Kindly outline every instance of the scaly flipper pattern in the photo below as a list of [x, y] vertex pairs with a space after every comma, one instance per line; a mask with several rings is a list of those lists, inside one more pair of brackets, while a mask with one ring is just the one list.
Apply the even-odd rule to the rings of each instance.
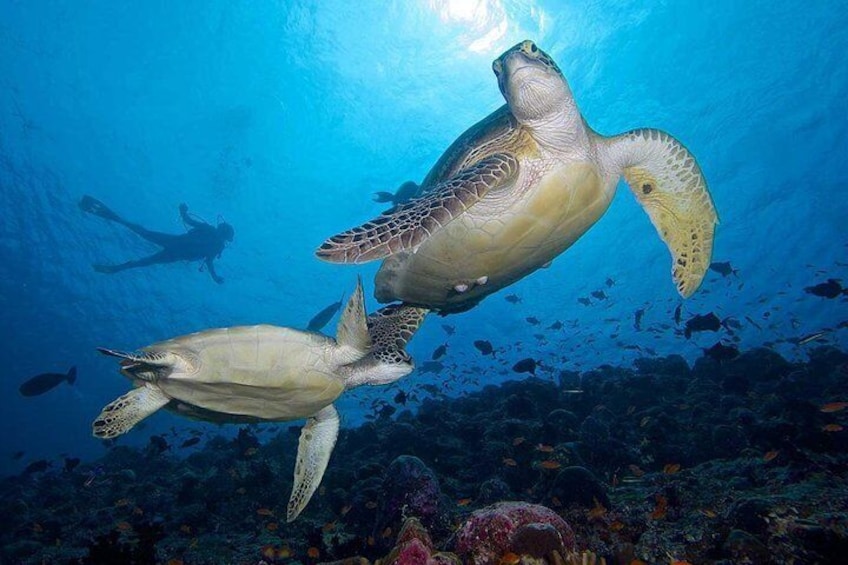
[[371, 221], [330, 238], [323, 243], [316, 252], [317, 257], [327, 261], [339, 263], [362, 263], [383, 258], [402, 251], [414, 250], [435, 231], [445, 226], [483, 198], [488, 192], [514, 179], [518, 172], [518, 161], [514, 156], [504, 153], [498, 153], [485, 158], [452, 178], [435, 186], [427, 193], [400, 206], [390, 214], [384, 214]]
[[287, 509], [287, 521], [291, 522], [298, 516], [309, 501], [321, 482], [338, 436], [340, 423], [338, 413], [332, 404], [320, 410], [315, 416], [308, 419], [301, 433], [299, 442], [294, 474], [294, 481], [291, 495]]
[[93, 423], [93, 436], [103, 439], [109, 439], [114, 438], [127, 432], [139, 422], [167, 404], [171, 399], [156, 386], [145, 384], [123, 395], [107, 405]]
[[684, 297], [688, 297], [699, 287], [710, 264], [715, 226], [718, 222], [717, 214], [704, 177], [693, 155], [677, 140], [667, 133], [654, 129], [637, 129], [604, 141], [613, 165], [625, 178], [631, 190], [648, 215], [672, 255], [672, 276], [678, 291]]

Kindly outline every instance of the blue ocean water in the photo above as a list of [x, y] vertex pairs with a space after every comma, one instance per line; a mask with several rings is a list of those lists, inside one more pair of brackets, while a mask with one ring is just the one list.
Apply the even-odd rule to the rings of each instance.
[[[358, 273], [365, 280], [369, 311], [379, 306], [371, 296], [376, 264], [352, 267], [322, 263], [312, 253], [326, 237], [371, 218], [385, 207], [372, 201], [372, 192], [393, 190], [406, 180], [420, 181], [453, 138], [503, 103], [490, 67], [493, 59], [520, 40], [532, 39], [558, 62], [590, 127], [607, 136], [645, 125], [670, 131], [692, 150], [704, 170], [720, 216], [713, 261], [729, 261], [739, 273], [725, 277], [712, 271], [694, 297], [682, 302], [670, 280], [670, 258], [646, 216], [623, 184], [605, 217], [551, 266], [490, 297], [471, 312], [428, 320], [409, 348], [419, 363], [447, 339], [456, 374], [472, 366], [473, 379], [414, 373], [392, 388], [358, 389], [337, 403], [347, 426], [363, 421], [374, 401], [435, 383], [452, 396], [515, 376], [480, 360], [472, 341], [487, 339], [517, 360], [530, 354], [568, 370], [585, 370], [603, 364], [628, 365], [649, 347], [659, 355], [678, 353], [691, 361], [719, 339], [709, 332], [687, 339], [674, 330], [673, 311], [681, 302], [684, 317], [710, 312], [740, 322], [740, 348], [768, 344], [786, 357], [804, 359], [806, 348], [794, 339], [825, 329], [822, 341], [846, 347], [845, 300], [820, 298], [802, 290], [833, 277], [847, 283], [845, 182], [848, 13], [836, 2], [519, 2], [442, 0], [391, 2], [18, 2], [4, 0], [0, 5], [0, 313], [2, 321], [0, 405], [4, 420], [0, 458], [0, 474], [16, 473], [32, 460], [68, 454], [90, 459], [104, 451], [90, 424], [103, 405], [129, 389], [113, 362], [95, 352], [98, 345], [131, 350], [159, 340], [211, 327], [263, 323], [303, 327], [317, 311], [352, 290]], [[212, 223], [219, 215], [235, 227], [235, 240], [216, 264], [226, 283], [217, 285], [193, 263], [158, 266], [109, 275], [93, 272], [91, 263], [122, 261], [152, 253], [155, 248], [121, 227], [83, 213], [76, 204], [85, 193], [101, 199], [124, 217], [152, 229], [180, 233], [179, 203]], [[20, 383], [40, 372], [62, 372], [76, 364], [79, 381], [27, 399], [18, 394]], [[120, 441], [142, 445], [153, 432], [196, 425], [162, 412]], [[644, 309], [641, 332], [634, 327], [634, 311]], [[599, 289], [609, 297], [578, 302]], [[566, 327], [558, 332], [543, 329], [559, 319]], [[514, 293], [523, 300], [516, 306], [503, 298]]]

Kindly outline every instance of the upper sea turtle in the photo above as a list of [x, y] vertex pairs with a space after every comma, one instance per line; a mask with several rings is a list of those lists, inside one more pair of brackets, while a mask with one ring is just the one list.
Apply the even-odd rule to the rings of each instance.
[[670, 250], [673, 260], [672, 275], [679, 293], [686, 298], [698, 288], [709, 265], [717, 215], [703, 175], [693, 155], [671, 135], [655, 129], [638, 129], [613, 137], [604, 137], [591, 130], [581, 115], [568, 84], [554, 61], [531, 41], [522, 42], [502, 54], [492, 65], [506, 104], [467, 130], [449, 147], [424, 179], [420, 196], [371, 221], [326, 240], [315, 253], [330, 262], [358, 263], [385, 258], [376, 278], [376, 298], [383, 302], [398, 300], [447, 313], [468, 310], [486, 296], [544, 266], [572, 244], [606, 212], [622, 174]]
[[285, 421], [308, 418], [300, 437], [292, 491], [287, 510], [287, 521], [295, 519], [306, 505], [320, 483], [338, 435], [339, 416], [332, 403], [346, 390], [362, 384], [376, 385], [393, 382], [413, 371], [413, 362], [404, 349], [427, 312], [410, 306], [389, 306], [373, 314], [366, 320], [362, 288], [359, 282], [339, 321], [336, 340], [318, 333], [265, 325], [234, 327], [208, 330], [153, 344], [133, 354], [100, 349], [105, 354], [121, 358], [121, 373], [131, 379], [136, 388], [107, 405], [93, 423], [93, 435], [99, 438], [113, 438], [128, 431], [141, 420], [163, 407], [189, 417], [218, 422]]

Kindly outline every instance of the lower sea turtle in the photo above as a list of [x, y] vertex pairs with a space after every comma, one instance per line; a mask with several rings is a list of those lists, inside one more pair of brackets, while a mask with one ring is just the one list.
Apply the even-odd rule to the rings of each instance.
[[554, 61], [531, 41], [522, 42], [502, 54], [492, 65], [506, 104], [467, 130], [448, 148], [423, 181], [421, 195], [362, 225], [327, 239], [315, 253], [326, 261], [355, 264], [385, 258], [376, 278], [376, 298], [382, 302], [398, 300], [447, 313], [468, 310], [486, 296], [544, 266], [570, 246], [602, 216], [610, 204], [622, 175], [673, 255], [672, 277], [680, 294], [686, 298], [698, 288], [709, 265], [717, 215], [703, 175], [693, 155], [671, 135], [655, 129], [638, 129], [613, 137], [604, 137], [591, 130], [581, 115], [568, 84]]
[[285, 421], [308, 418], [300, 436], [292, 491], [287, 510], [287, 521], [293, 521], [306, 505], [322, 479], [339, 432], [339, 416], [332, 403], [346, 390], [364, 384], [374, 385], [391, 383], [413, 371], [413, 362], [404, 349], [424, 318], [426, 311], [408, 306], [388, 306], [366, 318], [362, 288], [359, 282], [339, 321], [336, 340], [318, 333], [265, 325], [234, 327], [208, 330], [153, 344], [133, 354], [101, 349], [102, 353], [121, 358], [121, 373], [131, 379], [136, 388], [107, 405], [93, 423], [93, 436], [108, 439], [125, 433], [147, 416], [164, 407], [189, 417], [216, 422], [237, 422]]

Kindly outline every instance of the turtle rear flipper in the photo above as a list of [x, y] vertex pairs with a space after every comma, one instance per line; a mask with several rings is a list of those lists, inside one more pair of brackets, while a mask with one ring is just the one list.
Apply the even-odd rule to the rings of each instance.
[[318, 257], [329, 262], [342, 263], [361, 263], [384, 258], [402, 251], [414, 250], [433, 233], [457, 218], [491, 191], [514, 180], [518, 172], [518, 161], [512, 154], [498, 153], [485, 158], [466, 170], [434, 187], [431, 191], [396, 208], [389, 214], [385, 214], [363, 225], [333, 236], [324, 242], [315, 253]]
[[110, 439], [126, 433], [139, 422], [167, 404], [171, 399], [155, 386], [146, 384], [123, 395], [107, 405], [93, 423], [93, 436], [103, 439]]
[[673, 257], [672, 276], [679, 292], [684, 298], [689, 297], [700, 285], [710, 264], [715, 226], [718, 222], [717, 214], [704, 177], [693, 155], [676, 139], [667, 133], [654, 129], [637, 129], [604, 141], [610, 162], [625, 178], [631, 190], [648, 215]]
[[287, 509], [287, 522], [291, 522], [298, 516], [309, 501], [321, 482], [337, 439], [340, 425], [339, 416], [332, 404], [322, 409], [314, 416], [308, 419], [306, 424], [301, 432], [295, 466], [293, 486]]

